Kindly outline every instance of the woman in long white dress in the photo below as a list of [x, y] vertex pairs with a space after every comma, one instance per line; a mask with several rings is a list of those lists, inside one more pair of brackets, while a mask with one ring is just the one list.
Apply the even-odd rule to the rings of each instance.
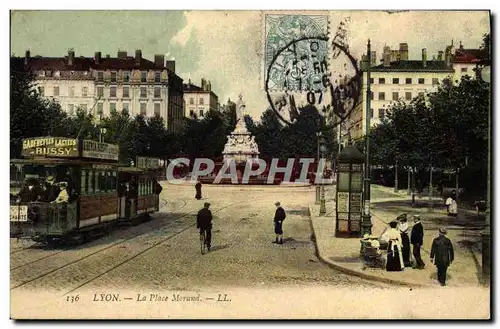
[[394, 221], [390, 223], [390, 229], [384, 234], [388, 242], [388, 250], [386, 266], [386, 271], [402, 271], [404, 268], [404, 264], [402, 254], [402, 240], [401, 235], [397, 227], [397, 223], [398, 222]]

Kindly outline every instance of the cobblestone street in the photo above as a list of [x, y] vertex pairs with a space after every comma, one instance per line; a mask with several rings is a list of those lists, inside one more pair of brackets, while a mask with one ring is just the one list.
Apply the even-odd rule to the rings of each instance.
[[[118, 230], [102, 238], [68, 250], [60, 249], [46, 250], [37, 248], [23, 249], [13, 241], [11, 247], [11, 289], [46, 289], [67, 292], [82, 289], [123, 289], [154, 288], [184, 290], [215, 286], [242, 287], [269, 286], [340, 285], [366, 287], [388, 287], [383, 284], [375, 283], [341, 273], [320, 262], [316, 257], [307, 205], [308, 200], [314, 197], [314, 188], [304, 187], [279, 188], [270, 186], [266, 187], [204, 186], [204, 199], [195, 201], [193, 186], [179, 185], [166, 185], [161, 197], [168, 200], [168, 204], [149, 222], [133, 227]], [[214, 218], [212, 249], [210, 253], [201, 256], [198, 233], [195, 224], [195, 214], [206, 201], [210, 202]], [[272, 218], [275, 210], [274, 203], [280, 200], [288, 213], [284, 225], [285, 245], [273, 245], [274, 235]]]

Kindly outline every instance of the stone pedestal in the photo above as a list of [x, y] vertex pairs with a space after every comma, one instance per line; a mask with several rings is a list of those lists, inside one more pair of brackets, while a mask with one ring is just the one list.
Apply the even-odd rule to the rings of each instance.
[[228, 136], [228, 140], [223, 151], [224, 161], [231, 160], [236, 161], [237, 165], [244, 165], [248, 160], [257, 159], [259, 154], [258, 146], [255, 141], [254, 138], [247, 129], [243, 119], [240, 119], [237, 123], [234, 131]]

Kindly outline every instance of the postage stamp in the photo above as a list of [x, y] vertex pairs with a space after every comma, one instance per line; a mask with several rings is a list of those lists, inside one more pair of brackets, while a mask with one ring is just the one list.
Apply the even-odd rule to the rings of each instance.
[[328, 45], [327, 41], [328, 29], [328, 15], [320, 12], [305, 15], [301, 12], [289, 13], [268, 13], [264, 12], [263, 24], [264, 38], [263, 67], [264, 89], [274, 91], [297, 91], [310, 90], [314, 88], [324, 89], [322, 82], [324, 76], [328, 70]]
[[491, 181], [491, 13], [487, 11], [240, 11], [12, 10], [10, 16], [10, 85], [10, 111], [0, 111], [5, 117], [2, 141], [10, 141], [10, 175], [2, 171], [3, 185], [10, 188], [9, 202], [4, 196], [4, 213], [9, 212], [9, 255], [3, 253], [10, 280], [1, 280], [10, 293], [10, 318], [14, 320], [97, 319], [165, 320], [284, 319], [433, 319], [438, 320], [491, 319]]

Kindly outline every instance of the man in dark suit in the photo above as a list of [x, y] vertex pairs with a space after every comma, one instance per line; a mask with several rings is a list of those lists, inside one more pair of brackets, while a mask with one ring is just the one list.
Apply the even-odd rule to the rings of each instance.
[[212, 214], [210, 210], [209, 211], [210, 203], [205, 203], [203, 208], [198, 212], [197, 217], [197, 226], [200, 230], [201, 235], [204, 231], [206, 234], [206, 243], [208, 251], [210, 251], [211, 243], [212, 218]]
[[274, 218], [274, 226], [276, 237], [275, 241], [273, 243], [279, 244], [283, 244], [283, 231], [282, 224], [286, 217], [286, 215], [285, 211], [281, 206], [280, 202], [275, 202], [276, 210]]
[[447, 231], [444, 227], [439, 230], [439, 236], [434, 239], [432, 246], [430, 257], [432, 262], [436, 265], [438, 273], [437, 272], [438, 280], [442, 286], [446, 286], [446, 274], [448, 266], [453, 262], [454, 258], [454, 252], [452, 244], [450, 240], [446, 236]]
[[414, 224], [411, 231], [411, 236], [410, 241], [413, 246], [413, 255], [415, 259], [416, 263], [415, 269], [424, 269], [425, 265], [421, 258], [421, 248], [423, 243], [423, 239], [424, 233], [423, 227], [420, 221], [420, 216], [415, 214], [414, 219]]

